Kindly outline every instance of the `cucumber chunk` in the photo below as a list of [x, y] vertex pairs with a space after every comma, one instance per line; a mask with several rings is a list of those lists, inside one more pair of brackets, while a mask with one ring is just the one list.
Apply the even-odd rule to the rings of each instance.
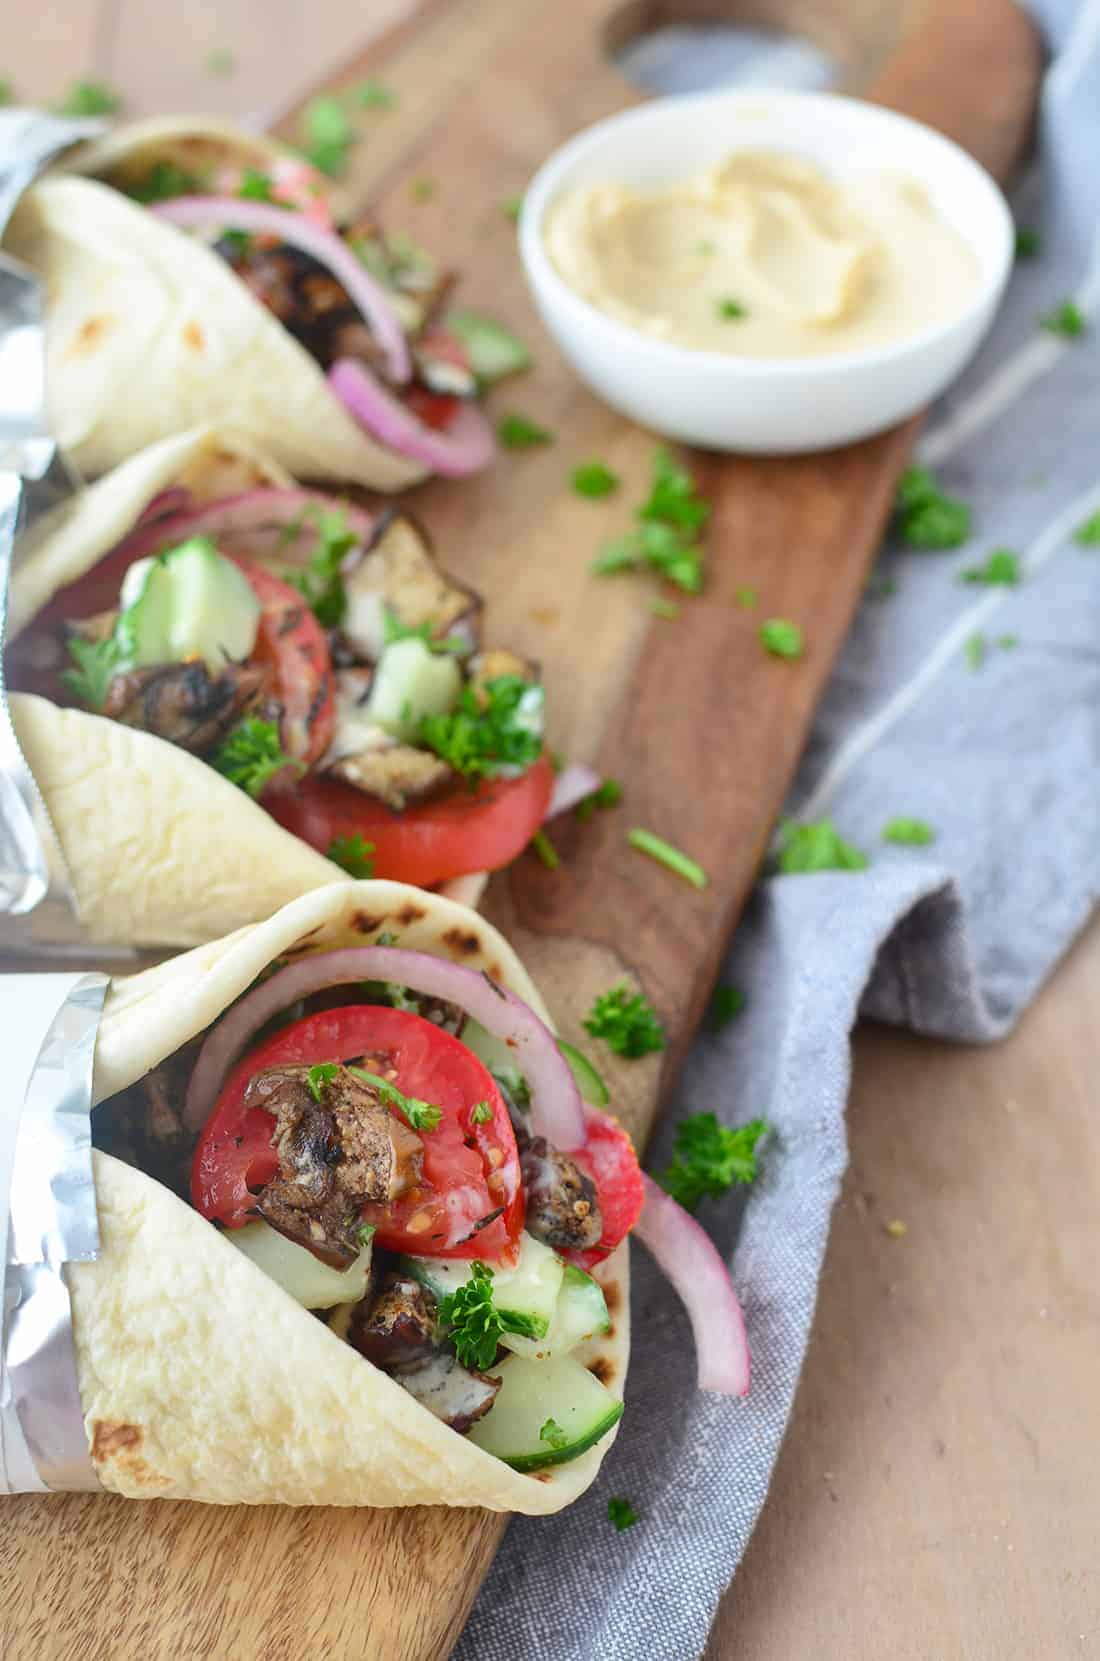
[[[533, 1339], [541, 1339], [547, 1334], [563, 1282], [565, 1263], [552, 1249], [525, 1232], [521, 1235], [519, 1260], [514, 1268], [493, 1267], [492, 1297], [506, 1330]], [[405, 1257], [403, 1261], [407, 1271], [426, 1286], [439, 1298], [446, 1297], [468, 1281], [472, 1273], [473, 1261], [446, 1260], [435, 1258]]]
[[622, 1416], [623, 1406], [583, 1365], [568, 1356], [537, 1362], [511, 1355], [493, 1370], [502, 1385], [490, 1412], [469, 1429], [468, 1439], [522, 1473], [575, 1459], [607, 1434]]
[[583, 1099], [593, 1106], [604, 1107], [610, 1103], [610, 1094], [603, 1079], [589, 1060], [580, 1050], [562, 1039], [557, 1039], [557, 1046], [568, 1065]]
[[256, 1220], [239, 1229], [226, 1229], [222, 1236], [245, 1255], [297, 1302], [307, 1309], [326, 1309], [356, 1303], [366, 1295], [370, 1274], [373, 1246], [366, 1244], [353, 1264], [343, 1271], [323, 1263], [304, 1247], [288, 1239], [262, 1220]]
[[457, 310], [446, 314], [445, 327], [460, 340], [465, 347], [473, 371], [481, 385], [487, 385], [530, 366], [532, 361], [530, 352], [521, 340], [500, 324], [472, 312]]
[[449, 713], [457, 702], [462, 686], [461, 670], [451, 655], [433, 653], [422, 639], [405, 637], [385, 647], [374, 677], [363, 713], [365, 719], [403, 741], [412, 742], [418, 737], [422, 719], [428, 715]]
[[566, 1263], [561, 1287], [549, 1327], [544, 1337], [534, 1338], [505, 1331], [501, 1343], [515, 1353], [531, 1360], [542, 1362], [562, 1356], [590, 1337], [607, 1333], [611, 1324], [603, 1292], [597, 1281], [585, 1271]]
[[120, 593], [121, 612], [115, 629], [123, 665], [133, 668], [201, 658], [213, 674], [248, 657], [255, 644], [261, 608], [245, 576], [232, 562], [222, 557], [208, 538], [195, 537], [161, 555], [138, 561], [126, 573]]
[[120, 614], [116, 624], [115, 638], [119, 648], [120, 668], [129, 669], [173, 661], [171, 650], [171, 587], [159, 558], [150, 557], [136, 562], [126, 573], [120, 592]]

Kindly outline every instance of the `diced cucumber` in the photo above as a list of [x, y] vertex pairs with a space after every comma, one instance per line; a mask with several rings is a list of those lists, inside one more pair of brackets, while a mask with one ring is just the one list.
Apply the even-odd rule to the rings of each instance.
[[462, 687], [461, 670], [452, 656], [433, 653], [425, 642], [418, 638], [403, 638], [385, 647], [378, 665], [363, 712], [365, 718], [397, 738], [410, 742], [417, 738], [423, 716], [449, 713], [455, 705]]
[[505, 1331], [501, 1343], [515, 1353], [528, 1359], [543, 1362], [566, 1354], [588, 1338], [610, 1331], [610, 1319], [602, 1289], [594, 1278], [574, 1265], [565, 1264], [562, 1284], [549, 1327], [544, 1337], [534, 1339]]
[[[492, 1300], [507, 1330], [534, 1339], [545, 1337], [555, 1311], [565, 1269], [564, 1261], [550, 1248], [526, 1232], [521, 1235], [519, 1260], [515, 1268], [493, 1267]], [[439, 1298], [449, 1295], [469, 1280], [473, 1266], [472, 1260], [445, 1260], [437, 1258], [406, 1257], [403, 1261], [407, 1271], [424, 1284]]]
[[484, 386], [530, 366], [532, 361], [530, 352], [521, 340], [497, 322], [467, 311], [456, 310], [446, 314], [445, 327], [465, 345], [473, 373]]
[[304, 1247], [288, 1239], [262, 1220], [256, 1220], [239, 1229], [226, 1229], [222, 1235], [283, 1289], [288, 1295], [307, 1309], [324, 1309], [357, 1302], [367, 1294], [373, 1247], [367, 1242], [350, 1268], [339, 1270], [323, 1263]]
[[610, 1102], [610, 1095], [604, 1080], [584, 1054], [578, 1049], [564, 1040], [558, 1039], [557, 1046], [568, 1065], [584, 1100], [593, 1106], [604, 1107]]
[[222, 557], [208, 538], [195, 537], [161, 555], [138, 561], [126, 573], [120, 593], [121, 610], [116, 629], [122, 664], [131, 668], [201, 658], [213, 673], [248, 657], [255, 643], [261, 608], [245, 576], [232, 562]]
[[624, 1407], [582, 1364], [567, 1356], [539, 1362], [511, 1355], [493, 1371], [501, 1380], [501, 1388], [489, 1413], [470, 1428], [469, 1440], [517, 1470], [527, 1472], [574, 1459], [604, 1437], [620, 1419]]

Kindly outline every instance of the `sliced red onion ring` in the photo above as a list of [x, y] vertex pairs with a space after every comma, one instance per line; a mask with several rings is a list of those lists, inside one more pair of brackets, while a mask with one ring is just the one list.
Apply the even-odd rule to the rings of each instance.
[[[264, 488], [260, 487], [166, 516], [150, 517], [151, 505], [137, 522], [133, 531], [106, 557], [126, 565], [197, 535], [206, 535], [222, 543], [221, 551], [245, 557], [266, 553], [290, 563], [311, 557], [317, 538], [317, 526], [310, 521], [312, 512], [341, 512], [350, 529], [363, 544], [371, 539], [377, 522], [376, 517], [352, 503], [317, 492], [296, 488]], [[300, 536], [289, 535], [290, 527], [301, 525]]]
[[704, 1229], [648, 1176], [642, 1173], [646, 1196], [642, 1214], [633, 1232], [647, 1246], [682, 1301], [689, 1316], [696, 1348], [698, 1388], [723, 1394], [746, 1396], [750, 1386], [750, 1357], [742, 1308], [724, 1262]]
[[583, 1106], [573, 1077], [549, 1029], [525, 1003], [486, 975], [427, 954], [390, 947], [351, 947], [308, 956], [280, 971], [245, 996], [209, 1032], [194, 1067], [184, 1106], [184, 1122], [191, 1131], [198, 1131], [208, 1117], [230, 1066], [240, 1057], [252, 1036], [276, 1014], [317, 990], [368, 980], [388, 981], [459, 1006], [510, 1048], [531, 1090], [531, 1133], [543, 1136], [563, 1151], [582, 1146], [586, 1136]]
[[600, 775], [591, 768], [581, 764], [568, 764], [556, 777], [546, 815], [547, 820], [572, 808], [599, 788], [601, 781]]
[[328, 373], [329, 386], [357, 422], [382, 444], [412, 459], [423, 462], [444, 477], [465, 477], [482, 469], [492, 460], [496, 448], [492, 428], [483, 413], [473, 404], [463, 402], [445, 431], [428, 427], [385, 388], [358, 359], [346, 358], [335, 361]]
[[188, 507], [191, 499], [191, 493], [185, 486], [167, 487], [153, 497], [142, 512], [135, 524], [136, 528], [172, 514], [179, 513]]
[[319, 228], [300, 213], [259, 202], [219, 196], [188, 196], [153, 204], [148, 211], [182, 228], [217, 224], [246, 232], [273, 236], [304, 251], [326, 267], [345, 290], [362, 315], [384, 357], [388, 376], [399, 385], [410, 380], [411, 360], [406, 339], [386, 289], [364, 267], [337, 233]]

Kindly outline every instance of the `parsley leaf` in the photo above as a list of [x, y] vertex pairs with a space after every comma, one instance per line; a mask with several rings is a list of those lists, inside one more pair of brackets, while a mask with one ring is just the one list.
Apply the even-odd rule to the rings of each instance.
[[1075, 301], [1066, 299], [1040, 319], [1041, 327], [1066, 339], [1077, 339], [1085, 333], [1088, 325], [1085, 315]]
[[112, 678], [120, 666], [121, 648], [114, 634], [102, 641], [90, 641], [74, 635], [68, 639], [68, 648], [76, 666], [62, 672], [60, 679], [66, 690], [91, 709], [98, 711], [103, 708]]
[[465, 1366], [477, 1371], [484, 1371], [493, 1364], [503, 1329], [501, 1318], [493, 1303], [492, 1294], [493, 1271], [484, 1263], [475, 1261], [468, 1281], [438, 1302], [438, 1317], [446, 1328], [459, 1360]]
[[556, 849], [543, 829], [538, 829], [531, 838], [529, 845], [540, 861], [548, 870], [555, 870], [559, 868], [561, 861]]
[[1041, 251], [1041, 237], [1039, 232], [1032, 228], [1020, 227], [1016, 230], [1015, 243], [1016, 258], [1026, 259], [1034, 257]]
[[621, 802], [623, 793], [621, 784], [616, 778], [606, 778], [597, 789], [579, 802], [576, 808], [576, 816], [580, 821], [585, 822], [594, 816], [596, 811], [606, 810], [616, 806]]
[[905, 816], [892, 819], [885, 826], [882, 834], [885, 841], [897, 844], [918, 846], [927, 845], [935, 840], [935, 831], [926, 821]]
[[438, 637], [431, 634], [432, 625], [427, 622], [414, 626], [404, 624], [390, 608], [383, 607], [383, 639], [386, 646], [404, 639], [419, 639], [434, 653], [445, 653], [464, 656], [469, 649], [467, 642], [459, 638], [450, 636]]
[[319, 1063], [309, 1067], [306, 1080], [308, 1088], [315, 1102], [320, 1103], [324, 1088], [336, 1074], [338, 1069], [336, 1063]]
[[373, 876], [374, 870], [373, 859], [374, 845], [366, 841], [359, 832], [333, 838], [326, 851], [326, 857], [338, 865], [354, 878], [361, 879]]
[[619, 488], [620, 480], [618, 475], [601, 461], [593, 461], [576, 467], [572, 474], [572, 487], [577, 494], [590, 499], [597, 499], [607, 496]]
[[679, 616], [680, 610], [679, 605], [658, 595], [650, 601], [649, 609], [652, 615], [667, 620], [674, 620]]
[[253, 798], [258, 799], [271, 779], [285, 767], [289, 766], [304, 773], [304, 764], [287, 756], [281, 746], [277, 723], [250, 716], [236, 725], [209, 759], [209, 764]]
[[790, 660], [797, 660], [803, 655], [804, 645], [802, 628], [788, 619], [774, 618], [766, 621], [760, 627], [759, 636], [763, 645], [771, 655]]
[[663, 1050], [665, 1046], [664, 1030], [648, 1000], [640, 993], [633, 993], [628, 984], [623, 983], [596, 997], [588, 1017], [583, 1024], [586, 1031], [595, 1038], [602, 1039], [617, 1054], [629, 1059], [637, 1059], [649, 1053]]
[[966, 583], [974, 584], [1014, 586], [1020, 582], [1019, 559], [1015, 553], [1007, 549], [997, 549], [992, 552], [985, 564], [966, 568], [960, 574], [960, 580]]
[[348, 1071], [374, 1088], [384, 1105], [392, 1109], [397, 1109], [413, 1129], [430, 1131], [436, 1129], [443, 1117], [443, 1109], [439, 1106], [406, 1096], [392, 1083], [373, 1073], [355, 1066], [349, 1066]]
[[701, 890], [708, 885], [707, 875], [702, 866], [664, 839], [645, 829], [636, 828], [629, 831], [627, 837], [629, 844], [637, 850], [645, 853], [680, 876], [694, 887]]
[[541, 730], [543, 689], [513, 675], [499, 676], [478, 686], [465, 685], [454, 712], [424, 716], [420, 725], [419, 741], [470, 781], [497, 776], [508, 769], [525, 770], [537, 760], [543, 747]]
[[985, 635], [980, 632], [976, 632], [968, 637], [964, 645], [964, 654], [967, 667], [972, 671], [976, 671], [981, 668], [984, 663], [987, 651], [987, 643]]
[[55, 113], [77, 117], [91, 117], [113, 114], [121, 109], [123, 101], [120, 95], [103, 82], [81, 80], [74, 83], [61, 101], [55, 108]]
[[733, 1183], [750, 1184], [757, 1175], [756, 1145], [771, 1127], [761, 1118], [734, 1129], [721, 1124], [712, 1112], [690, 1115], [676, 1126], [671, 1164], [656, 1180], [687, 1212], [693, 1212], [703, 1197], [723, 1195]]
[[1074, 533], [1074, 539], [1077, 544], [1088, 547], [1093, 546], [1100, 546], [1100, 510], [1081, 524]]
[[434, 180], [428, 177], [419, 177], [411, 181], [409, 189], [412, 199], [417, 202], [426, 202], [434, 197], [436, 189], [436, 184]]
[[628, 1500], [622, 1498], [613, 1497], [608, 1500], [608, 1519], [620, 1533], [639, 1521], [639, 1517]]
[[702, 552], [695, 539], [710, 514], [710, 506], [697, 494], [692, 476], [676, 462], [663, 446], [656, 451], [650, 495], [636, 512], [637, 527], [606, 545], [591, 566], [601, 576], [645, 567], [690, 593], [699, 593], [703, 587]]
[[237, 59], [235, 53], [231, 50], [222, 48], [213, 50], [208, 53], [205, 60], [205, 68], [208, 74], [217, 77], [229, 77], [233, 75], [237, 66]]
[[710, 505], [697, 494], [692, 476], [676, 462], [667, 448], [660, 447], [654, 457], [653, 483], [650, 496], [637, 515], [642, 520], [666, 523], [687, 531], [697, 531], [704, 526], [710, 515]]
[[366, 81], [356, 88], [353, 95], [354, 101], [361, 108], [387, 109], [396, 106], [398, 96], [391, 89], [376, 81]]
[[740, 320], [748, 315], [747, 309], [742, 303], [732, 298], [727, 297], [719, 299], [716, 303], [717, 316], [722, 320]]
[[243, 171], [236, 193], [240, 199], [264, 202], [275, 202], [272, 176], [258, 168], [246, 167]]
[[500, 416], [497, 425], [497, 434], [500, 442], [505, 449], [520, 450], [552, 443], [554, 438], [551, 433], [520, 413], [511, 412]]
[[346, 163], [348, 151], [354, 141], [354, 130], [342, 103], [334, 96], [323, 96], [313, 99], [306, 108], [304, 118], [307, 159], [320, 171], [334, 177], [342, 172]]
[[551, 1417], [544, 1422], [539, 1431], [539, 1440], [548, 1444], [553, 1450], [558, 1450], [568, 1445], [569, 1437], [556, 1420]]
[[518, 194], [504, 199], [501, 203], [501, 211], [513, 224], [518, 222], [523, 208], [523, 196]]
[[350, 528], [343, 510], [323, 511], [313, 508], [308, 515], [317, 527], [317, 545], [306, 568], [287, 573], [286, 579], [305, 599], [323, 628], [338, 627], [346, 614], [347, 600], [341, 567], [344, 557], [358, 542], [357, 534]]
[[492, 1107], [487, 1100], [479, 1101], [471, 1110], [470, 1115], [471, 1122], [479, 1124], [491, 1122], [493, 1115]]
[[929, 470], [921, 467], [911, 467], [904, 472], [899, 483], [896, 501], [896, 510], [900, 535], [909, 545], [919, 550], [941, 550], [961, 546], [970, 535], [971, 513], [968, 505], [941, 492]]
[[806, 874], [834, 870], [860, 871], [868, 866], [868, 859], [864, 853], [841, 839], [830, 819], [813, 823], [799, 824], [788, 820], [780, 826], [781, 841], [777, 861], [778, 871], [783, 874]]
[[754, 587], [747, 585], [741, 585], [735, 590], [734, 603], [737, 607], [744, 609], [754, 609], [758, 602], [758, 593]]
[[745, 995], [742, 990], [730, 984], [721, 984], [716, 988], [711, 1001], [710, 1012], [710, 1025], [715, 1030], [721, 1030], [744, 1009], [746, 1001]]
[[199, 177], [186, 171], [172, 161], [162, 160], [154, 163], [143, 182], [129, 186], [129, 193], [133, 199], [143, 203], [159, 202], [182, 196], [201, 193], [203, 185]]
[[371, 1243], [376, 1232], [376, 1225], [368, 1223], [361, 1223], [356, 1230], [356, 1237], [360, 1246], [364, 1247]]

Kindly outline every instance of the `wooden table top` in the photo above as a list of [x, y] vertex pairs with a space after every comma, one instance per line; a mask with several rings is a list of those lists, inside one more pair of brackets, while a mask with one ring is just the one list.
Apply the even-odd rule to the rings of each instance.
[[[835, 1218], [804, 1376], [767, 1505], [744, 1564], [720, 1608], [706, 1661], [881, 1661], [1056, 1661], [1100, 1652], [1100, 1582], [1096, 1574], [1100, 1511], [1100, 1301], [1096, 1289], [1094, 1240], [1100, 1199], [1100, 926], [1095, 921], [1011, 1039], [992, 1049], [952, 1047], [866, 1026], [857, 1034], [850, 1122], [851, 1163]], [[5, 45], [3, 71], [24, 98], [51, 100], [77, 76], [103, 79], [124, 93], [131, 114], [192, 107], [269, 117], [411, 7], [412, 0], [330, 0], [305, 12], [300, 0], [229, 0], [180, 12], [166, 42], [163, 9], [151, 0], [54, 0], [35, 7]], [[231, 51], [238, 61], [232, 77], [214, 78], [204, 65], [213, 51]], [[903, 1237], [886, 1231], [895, 1219], [907, 1224]]]

